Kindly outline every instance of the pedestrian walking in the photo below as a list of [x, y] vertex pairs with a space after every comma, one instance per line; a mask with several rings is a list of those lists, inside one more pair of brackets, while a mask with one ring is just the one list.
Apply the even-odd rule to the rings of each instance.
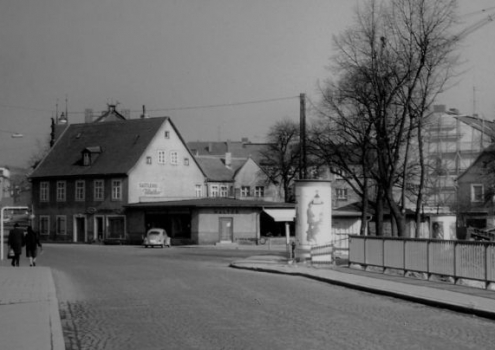
[[27, 233], [25, 237], [26, 253], [26, 257], [29, 258], [30, 264], [30, 266], [36, 266], [36, 258], [38, 254], [38, 246], [42, 251], [42, 245], [41, 243], [39, 234], [33, 230], [31, 226], [28, 226], [27, 231]]
[[15, 223], [13, 229], [9, 231], [8, 243], [9, 249], [12, 249], [14, 253], [14, 257], [12, 259], [11, 266], [20, 266], [20, 257], [22, 253], [22, 248], [25, 244], [25, 240], [24, 233], [19, 227], [18, 223]]

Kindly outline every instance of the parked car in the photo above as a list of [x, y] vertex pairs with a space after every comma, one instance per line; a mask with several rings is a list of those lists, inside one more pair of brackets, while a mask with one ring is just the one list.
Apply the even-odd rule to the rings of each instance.
[[170, 238], [167, 234], [165, 230], [166, 229], [156, 228], [152, 228], [146, 233], [146, 237], [144, 239], [143, 244], [145, 248], [157, 246], [159, 246], [163, 248], [165, 246], [169, 247], [171, 246], [170, 242]]

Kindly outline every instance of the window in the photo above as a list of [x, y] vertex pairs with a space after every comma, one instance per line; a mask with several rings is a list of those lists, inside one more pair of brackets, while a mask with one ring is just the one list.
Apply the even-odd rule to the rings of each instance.
[[248, 186], [241, 186], [241, 197], [249, 197], [250, 195], [250, 187]]
[[166, 160], [166, 151], [162, 150], [158, 150], [157, 155], [158, 160], [158, 164], [165, 164]]
[[64, 181], [57, 181], [56, 188], [56, 197], [57, 201], [66, 201], [66, 182]]
[[48, 235], [49, 233], [49, 221], [50, 217], [48, 216], [40, 216], [39, 221], [39, 231], [40, 235]]
[[91, 157], [89, 152], [84, 152], [83, 155], [83, 162], [84, 166], [92, 165], [91, 164]]
[[85, 182], [82, 180], [77, 180], [75, 184], [75, 200], [78, 201], [84, 201], [85, 197]]
[[223, 184], [220, 188], [220, 197], [227, 197], [228, 195], [228, 186], [224, 185]]
[[67, 231], [66, 232], [67, 227], [66, 222], [66, 216], [56, 216], [56, 234], [59, 235], [65, 235]]
[[484, 200], [484, 189], [482, 184], [472, 184], [471, 187], [471, 202], [483, 202]]
[[112, 180], [112, 200], [122, 200], [122, 181], [120, 180]]
[[189, 158], [184, 158], [184, 164], [185, 166], [189, 166]]
[[331, 168], [330, 170], [333, 175], [335, 180], [340, 179], [342, 179], [344, 177], [344, 173], [341, 169], [337, 168]]
[[147, 156], [146, 159], [146, 164], [152, 164], [152, 157], [151, 156]]
[[218, 197], [219, 195], [219, 189], [218, 185], [212, 185], [211, 188], [211, 197]]
[[170, 163], [173, 165], [177, 165], [178, 163], [178, 152], [176, 151], [171, 151], [170, 154]]
[[108, 216], [107, 219], [107, 226], [108, 230], [107, 235], [108, 238], [122, 237], [124, 236], [126, 231], [125, 216]]
[[49, 182], [41, 182], [40, 185], [40, 201], [47, 202], [49, 201]]
[[104, 181], [102, 180], [94, 180], [94, 200], [97, 201], [102, 201], [104, 198]]
[[260, 197], [258, 198], [264, 197], [264, 186], [256, 186], [255, 189], [255, 197]]
[[337, 200], [347, 200], [348, 196], [348, 189], [346, 188], [337, 188], [336, 190], [336, 194]]
[[203, 188], [201, 184], [196, 184], [195, 187], [195, 193], [197, 198], [201, 198], [203, 195], [203, 193], [202, 188]]
[[164, 133], [164, 137], [167, 139], [171, 138], [170, 137], [170, 132], [169, 131], [165, 131]]

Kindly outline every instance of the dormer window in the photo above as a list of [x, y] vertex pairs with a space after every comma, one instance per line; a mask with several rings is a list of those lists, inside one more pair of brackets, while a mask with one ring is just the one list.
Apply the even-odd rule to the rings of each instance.
[[88, 147], [86, 148], [82, 151], [82, 162], [84, 166], [89, 166], [93, 164], [96, 160], [98, 156], [102, 151], [100, 146], [96, 146], [92, 147]]
[[84, 166], [88, 166], [91, 165], [91, 157], [89, 152], [84, 152], [83, 155], [83, 164]]

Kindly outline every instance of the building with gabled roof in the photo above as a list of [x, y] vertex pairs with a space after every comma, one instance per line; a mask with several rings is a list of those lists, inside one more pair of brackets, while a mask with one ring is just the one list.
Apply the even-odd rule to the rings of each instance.
[[[250, 159], [211, 157], [194, 157], [170, 118], [166, 117], [133, 119], [112, 118], [98, 119], [88, 118], [85, 124], [70, 124], [66, 121], [53, 127], [59, 132], [54, 133], [53, 146], [30, 176], [33, 198], [34, 224], [44, 239], [75, 242], [110, 241], [124, 241], [140, 242], [147, 229], [154, 227], [165, 228], [174, 241], [182, 241], [194, 244], [211, 243], [232, 240], [256, 240], [266, 231], [272, 231], [276, 224], [269, 214], [264, 215], [264, 208], [279, 208], [286, 211], [285, 204], [275, 202], [261, 186], [254, 188], [252, 194], [242, 195], [242, 184], [249, 180], [251, 185], [261, 169]], [[205, 204], [205, 209], [179, 203]], [[208, 205], [200, 199], [208, 199]]]
[[205, 174], [187, 148], [184, 141], [169, 117], [153, 118], [68, 125], [45, 157], [31, 175], [33, 198], [33, 206], [36, 217], [36, 225], [43, 236], [52, 235], [51, 239], [81, 242], [110, 238], [129, 236], [138, 239], [145, 231], [145, 216], [134, 217], [132, 222], [128, 222], [125, 212], [124, 206], [130, 203], [178, 199], [188, 199], [197, 197], [198, 189], [203, 192]]
[[434, 106], [434, 110], [428, 121], [425, 134], [425, 154], [430, 169], [429, 180], [426, 190], [426, 200], [425, 207], [436, 208], [449, 208], [450, 212], [455, 212], [457, 204], [456, 180], [464, 171], [470, 167], [483, 150], [495, 141], [495, 123], [476, 115], [470, 116], [461, 114], [455, 109], [446, 110], [444, 105]]
[[458, 194], [457, 223], [457, 227], [470, 227], [480, 229], [495, 228], [495, 151], [495, 145], [491, 145], [485, 149], [467, 169], [457, 178]]

